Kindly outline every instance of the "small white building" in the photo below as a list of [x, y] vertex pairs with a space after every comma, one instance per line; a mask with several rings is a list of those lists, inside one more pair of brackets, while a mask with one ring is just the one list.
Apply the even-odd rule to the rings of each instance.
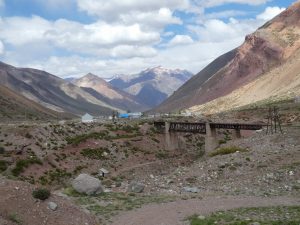
[[82, 123], [90, 123], [94, 121], [94, 120], [93, 116], [87, 113], [86, 114], [82, 116], [81, 121], [82, 119]]

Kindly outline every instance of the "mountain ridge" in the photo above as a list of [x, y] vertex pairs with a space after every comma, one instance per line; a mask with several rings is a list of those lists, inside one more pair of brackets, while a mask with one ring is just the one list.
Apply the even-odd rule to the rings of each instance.
[[219, 57], [215, 60], [182, 86], [169, 98], [152, 111], [163, 112], [176, 111], [188, 108], [197, 105], [205, 104], [216, 99], [227, 95], [262, 76], [273, 69], [285, 63], [297, 50], [300, 46], [299, 42], [300, 32], [300, 3], [299, 1], [251, 34], [245, 37], [245, 42], [239, 47]]

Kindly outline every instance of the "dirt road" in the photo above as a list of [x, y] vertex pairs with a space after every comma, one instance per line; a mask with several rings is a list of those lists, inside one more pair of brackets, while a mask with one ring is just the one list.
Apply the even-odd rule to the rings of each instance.
[[236, 208], [245, 207], [252, 207], [275, 206], [283, 205], [286, 206], [296, 205], [300, 205], [300, 198], [278, 197], [270, 198], [248, 197], [207, 197], [203, 199], [180, 200], [173, 202], [169, 203], [157, 204], [146, 205], [141, 208], [134, 211], [126, 212], [114, 218], [112, 225], [180, 225], [184, 224], [184, 219], [188, 216], [195, 214], [204, 215], [217, 211], [222, 210], [228, 210]]

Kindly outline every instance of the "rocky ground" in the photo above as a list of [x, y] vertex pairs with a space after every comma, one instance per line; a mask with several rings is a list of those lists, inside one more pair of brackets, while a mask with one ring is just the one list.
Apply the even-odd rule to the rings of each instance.
[[[299, 171], [300, 159], [300, 131], [298, 127], [285, 126], [282, 134], [268, 134], [264, 131], [243, 133], [243, 138], [236, 140], [230, 131], [220, 130], [217, 137], [219, 148], [211, 152], [204, 152], [204, 135], [176, 134], [172, 137], [174, 146], [167, 145], [165, 135], [155, 130], [151, 122], [144, 121], [126, 122], [115, 125], [109, 124], [77, 124], [77, 123], [10, 125], [1, 126], [0, 141], [0, 169], [2, 173], [0, 189], [0, 224], [132, 224], [171, 224], [188, 224], [186, 218], [195, 214], [201, 215], [220, 210], [225, 210], [240, 207], [253, 207], [279, 205], [299, 205], [300, 175]], [[51, 190], [51, 198], [44, 201], [38, 200], [32, 197], [32, 190], [41, 187]], [[74, 186], [74, 179], [80, 174], [88, 174], [87, 180], [83, 181], [83, 187]], [[102, 167], [109, 172], [104, 178], [99, 171]], [[250, 121], [249, 116], [243, 112], [240, 119]], [[53, 212], [48, 202], [54, 202], [57, 207]], [[102, 193], [94, 195], [84, 195], [88, 193]], [[255, 118], [256, 122], [265, 118]]]

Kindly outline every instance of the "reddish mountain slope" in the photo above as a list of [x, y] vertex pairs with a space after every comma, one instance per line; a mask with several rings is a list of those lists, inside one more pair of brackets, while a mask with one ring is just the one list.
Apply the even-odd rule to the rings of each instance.
[[299, 38], [300, 36], [300, 3], [299, 1], [252, 34], [247, 36], [244, 43], [238, 48], [220, 57], [209, 65], [197, 75], [187, 82], [170, 97], [157, 108], [155, 110], [159, 112], [168, 112], [188, 108], [195, 105], [200, 105], [229, 94], [233, 91], [247, 84], [270, 71], [276, 67], [280, 66], [288, 60], [296, 53], [300, 46]]

